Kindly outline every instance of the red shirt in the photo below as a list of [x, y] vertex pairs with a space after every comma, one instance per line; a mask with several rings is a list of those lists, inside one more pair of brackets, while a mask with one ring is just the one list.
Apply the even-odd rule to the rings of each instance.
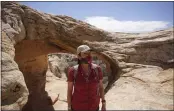
[[[75, 84], [74, 86], [74, 90], [72, 96], [72, 108], [75, 110], [93, 110], [93, 111], [97, 109], [99, 106], [100, 99], [99, 90], [97, 91], [99, 83], [100, 82], [98, 81], [103, 79], [103, 75], [100, 67], [99, 66], [97, 67], [98, 71], [98, 76], [96, 75], [95, 70], [91, 68], [91, 73], [89, 75], [88, 81], [87, 83], [83, 75], [81, 66], [79, 64], [78, 72], [76, 78]], [[68, 81], [70, 82], [74, 82], [74, 69], [75, 68], [71, 67], [68, 72]]]

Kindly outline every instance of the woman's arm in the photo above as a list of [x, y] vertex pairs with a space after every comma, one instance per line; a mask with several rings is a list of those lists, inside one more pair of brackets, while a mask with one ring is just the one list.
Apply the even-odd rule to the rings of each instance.
[[98, 67], [99, 81], [99, 86], [100, 96], [102, 100], [105, 100], [104, 93], [104, 89], [103, 84], [102, 80], [103, 82], [103, 74], [100, 66]]
[[99, 84], [100, 90], [100, 96], [102, 100], [105, 100], [104, 93], [104, 89], [103, 84], [101, 79]]
[[100, 88], [100, 95], [102, 102], [102, 106], [101, 110], [104, 111], [106, 111], [106, 103], [104, 95], [104, 89], [103, 84], [101, 79], [99, 84]]
[[68, 108], [68, 110], [71, 109], [71, 100], [73, 87], [73, 82], [68, 82], [67, 96]]

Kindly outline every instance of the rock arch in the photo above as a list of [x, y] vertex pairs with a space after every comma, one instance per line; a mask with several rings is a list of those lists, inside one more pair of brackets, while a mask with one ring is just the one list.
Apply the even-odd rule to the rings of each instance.
[[[43, 105], [44, 105], [44, 103], [42, 99], [41, 99], [37, 101], [36, 96], [39, 97], [44, 96], [44, 94], [48, 94], [45, 91], [46, 77], [46, 73], [48, 66], [48, 60], [47, 55], [50, 53], [54, 53], [63, 52], [75, 54], [75, 48], [72, 47], [68, 45], [65, 45], [65, 43], [61, 42], [58, 40], [53, 40], [55, 41], [48, 39], [42, 39], [40, 40], [24, 40], [15, 45], [15, 57], [14, 59], [17, 63], [21, 72], [23, 73], [26, 84], [29, 91], [29, 100], [33, 99]], [[105, 90], [105, 92], [107, 92], [111, 86], [118, 77], [117, 72], [118, 74], [118, 66], [116, 62], [104, 54], [97, 51], [94, 51], [92, 54], [96, 56], [106, 63], [107, 68], [108, 69], [106, 70], [111, 72], [111, 75], [108, 75], [109, 80], [108, 85]], [[32, 101], [32, 104], [36, 103]]]
[[[75, 53], [77, 46], [85, 43], [83, 39], [85, 38], [89, 41], [100, 41], [104, 40], [107, 35], [107, 33], [93, 27], [81, 21], [78, 21], [70, 17], [66, 16], [54, 16], [47, 14], [40, 13], [30, 8], [19, 4], [14, 2], [2, 2], [2, 47], [3, 57], [9, 55], [11, 63], [16, 64], [14, 69], [8, 68], [11, 70], [15, 69], [16, 73], [16, 78], [21, 78], [20, 80], [16, 79], [16, 82], [12, 82], [12, 84], [22, 84], [22, 87], [27, 91], [27, 87], [30, 94], [34, 92], [38, 94], [44, 90], [45, 83], [40, 81], [45, 81], [45, 72], [47, 68], [47, 54], [57, 52], [64, 52]], [[9, 97], [13, 95], [13, 91], [7, 94], [8, 90], [7, 87], [14, 88], [8, 84], [4, 88], [2, 92], [2, 102], [6, 100], [7, 101], [11, 101]], [[2, 71], [3, 78], [2, 85], [5, 85], [8, 78], [7, 73], [9, 73], [7, 69], [4, 69], [4, 72]], [[101, 54], [104, 58], [108, 65], [110, 62], [108, 61], [112, 59], [99, 52], [97, 54]], [[116, 75], [115, 71], [112, 71], [114, 69], [114, 61], [111, 66], [111, 70], [114, 76]], [[3, 60], [2, 62], [4, 67], [8, 60], [9, 61], [8, 57], [7, 60]], [[33, 80], [31, 76], [35, 77], [35, 73], [39, 74]], [[37, 84], [42, 85], [42, 87], [38, 88]], [[30, 84], [33, 84], [34, 87], [32, 88]], [[113, 78], [111, 74], [109, 78]], [[24, 96], [23, 95], [19, 95], [21, 96], [18, 99]], [[88, 33], [93, 32], [92, 35]], [[23, 105], [22, 101], [20, 104]], [[18, 109], [19, 107], [17, 102], [17, 104]], [[11, 78], [13, 79], [13, 75]], [[24, 92], [18, 91], [22, 93]], [[56, 44], [56, 49], [55, 47]], [[26, 81], [26, 86], [25, 84]]]

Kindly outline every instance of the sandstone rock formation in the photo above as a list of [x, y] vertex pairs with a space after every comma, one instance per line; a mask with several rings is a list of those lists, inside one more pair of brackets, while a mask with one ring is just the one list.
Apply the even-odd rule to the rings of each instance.
[[[61, 53], [57, 54], [51, 54], [48, 56], [48, 60], [49, 64], [48, 67], [49, 67], [51, 72], [56, 76], [60, 78], [62, 78], [66, 79], [67, 77], [66, 73], [68, 68], [69, 66], [70, 68], [70, 63], [67, 62], [71, 61], [70, 62], [74, 59], [72, 58], [75, 58], [75, 55], [66, 53]], [[76, 61], [74, 61], [74, 62], [71, 66], [74, 65], [76, 65]]]
[[[2, 67], [1, 71], [2, 79], [2, 110], [15, 109], [22, 109], [25, 111], [36, 111], [44, 109], [47, 110], [66, 109], [67, 104], [66, 101], [66, 80], [56, 77], [55, 75], [57, 65], [61, 65], [63, 59], [57, 58], [58, 62], [57, 64], [52, 64], [48, 58], [48, 54], [65, 53], [75, 54], [77, 46], [81, 44], [87, 44], [94, 50], [93, 55], [96, 56], [106, 64], [106, 70], [108, 73], [108, 83], [105, 89], [107, 105], [107, 109], [144, 109], [148, 110], [153, 109], [157, 110], [164, 109], [166, 110], [173, 109], [173, 75], [174, 58], [173, 49], [174, 51], [173, 42], [173, 28], [159, 31], [141, 34], [121, 33], [110, 33], [97, 28], [86, 23], [63, 15], [53, 15], [44, 13], [19, 4], [15, 2], [1, 2], [2, 6], [1, 14], [2, 28]], [[60, 93], [60, 100], [53, 106], [49, 105], [50, 100], [49, 98], [58, 94], [56, 93]], [[59, 66], [60, 70], [58, 76], [64, 73], [64, 68]]]

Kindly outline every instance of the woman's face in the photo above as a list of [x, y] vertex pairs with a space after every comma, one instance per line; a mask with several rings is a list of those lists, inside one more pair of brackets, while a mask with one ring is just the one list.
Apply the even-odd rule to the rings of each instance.
[[91, 52], [89, 51], [85, 51], [87, 52], [81, 52], [81, 58], [85, 58], [89, 56], [91, 56]]

